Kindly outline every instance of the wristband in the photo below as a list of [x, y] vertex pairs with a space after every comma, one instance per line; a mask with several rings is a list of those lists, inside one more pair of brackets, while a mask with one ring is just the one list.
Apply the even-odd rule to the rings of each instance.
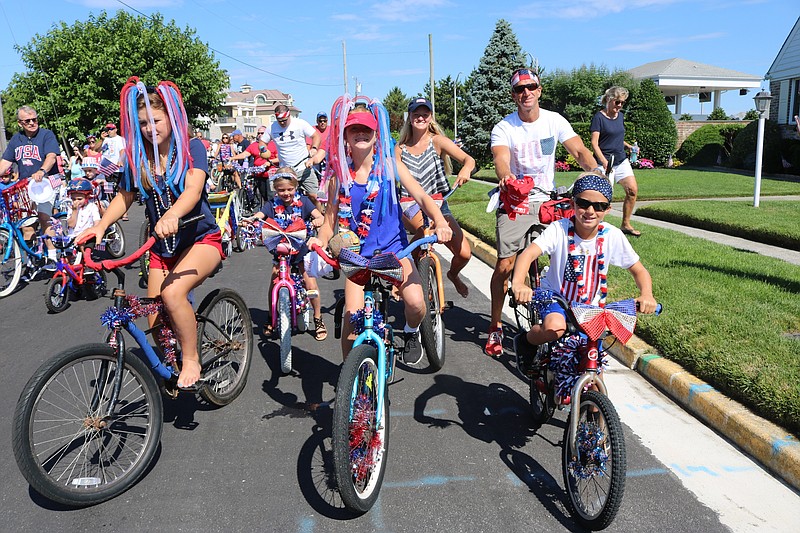
[[605, 175], [606, 173], [605, 168], [602, 166], [598, 166], [592, 171], [594, 172], [598, 172], [601, 174]]

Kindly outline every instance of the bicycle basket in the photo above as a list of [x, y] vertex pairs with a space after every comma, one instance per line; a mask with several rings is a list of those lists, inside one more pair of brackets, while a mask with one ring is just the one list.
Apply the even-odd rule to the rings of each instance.
[[31, 201], [28, 194], [27, 186], [29, 180], [25, 178], [2, 191], [5, 214], [11, 222], [16, 222], [29, 216], [35, 216], [36, 212], [32, 208]]

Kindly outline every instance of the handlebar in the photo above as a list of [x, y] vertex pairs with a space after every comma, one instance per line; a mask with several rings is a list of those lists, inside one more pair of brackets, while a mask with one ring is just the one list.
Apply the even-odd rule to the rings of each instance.
[[[397, 254], [398, 260], [408, 256], [416, 249], [422, 245], [435, 243], [438, 239], [436, 235], [430, 235], [414, 241], [411, 243]], [[330, 257], [325, 250], [315, 243], [312, 248], [326, 263], [335, 268], [340, 268], [338, 260]]]

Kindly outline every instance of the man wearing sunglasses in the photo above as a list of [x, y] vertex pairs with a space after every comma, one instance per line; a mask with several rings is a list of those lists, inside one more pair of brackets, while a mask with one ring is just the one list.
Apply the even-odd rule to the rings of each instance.
[[[538, 73], [526, 68], [515, 70], [510, 79], [511, 96], [518, 110], [500, 120], [491, 133], [491, 147], [497, 176], [502, 190], [517, 189], [521, 182], [549, 191], [555, 188], [554, 180], [556, 143], [560, 142], [585, 170], [597, 169], [598, 165], [592, 154], [584, 145], [567, 120], [557, 113], [541, 109], [539, 105], [542, 89]], [[509, 277], [512, 273], [517, 253], [525, 248], [543, 229], [537, 215], [540, 204], [550, 198], [546, 195], [530, 189], [525, 203], [523, 192], [521, 205], [507, 205], [503, 201], [497, 210], [496, 231], [498, 257], [491, 280], [491, 319], [485, 353], [498, 358], [503, 352], [502, 309]], [[501, 194], [501, 198], [521, 197], [519, 195]], [[528, 175], [533, 180], [518, 180]]]

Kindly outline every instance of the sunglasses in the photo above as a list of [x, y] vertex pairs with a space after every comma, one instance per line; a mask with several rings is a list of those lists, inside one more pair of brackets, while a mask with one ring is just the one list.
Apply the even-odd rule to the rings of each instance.
[[17, 120], [21, 123], [28, 124], [34, 124], [38, 122], [38, 117], [32, 117], [34, 118], [23, 119], [19, 119]]
[[574, 200], [576, 206], [581, 209], [586, 210], [591, 206], [597, 212], [605, 211], [609, 209], [611, 205], [610, 202], [592, 202], [585, 199], [579, 197], [575, 197]]
[[616, 105], [621, 106], [625, 104], [625, 101], [623, 100], [615, 100], [614, 103]]
[[534, 83], [532, 84], [522, 85], [518, 85], [513, 87], [513, 92], [518, 95], [523, 94], [526, 89], [532, 92], [536, 90], [540, 87], [538, 84]]

